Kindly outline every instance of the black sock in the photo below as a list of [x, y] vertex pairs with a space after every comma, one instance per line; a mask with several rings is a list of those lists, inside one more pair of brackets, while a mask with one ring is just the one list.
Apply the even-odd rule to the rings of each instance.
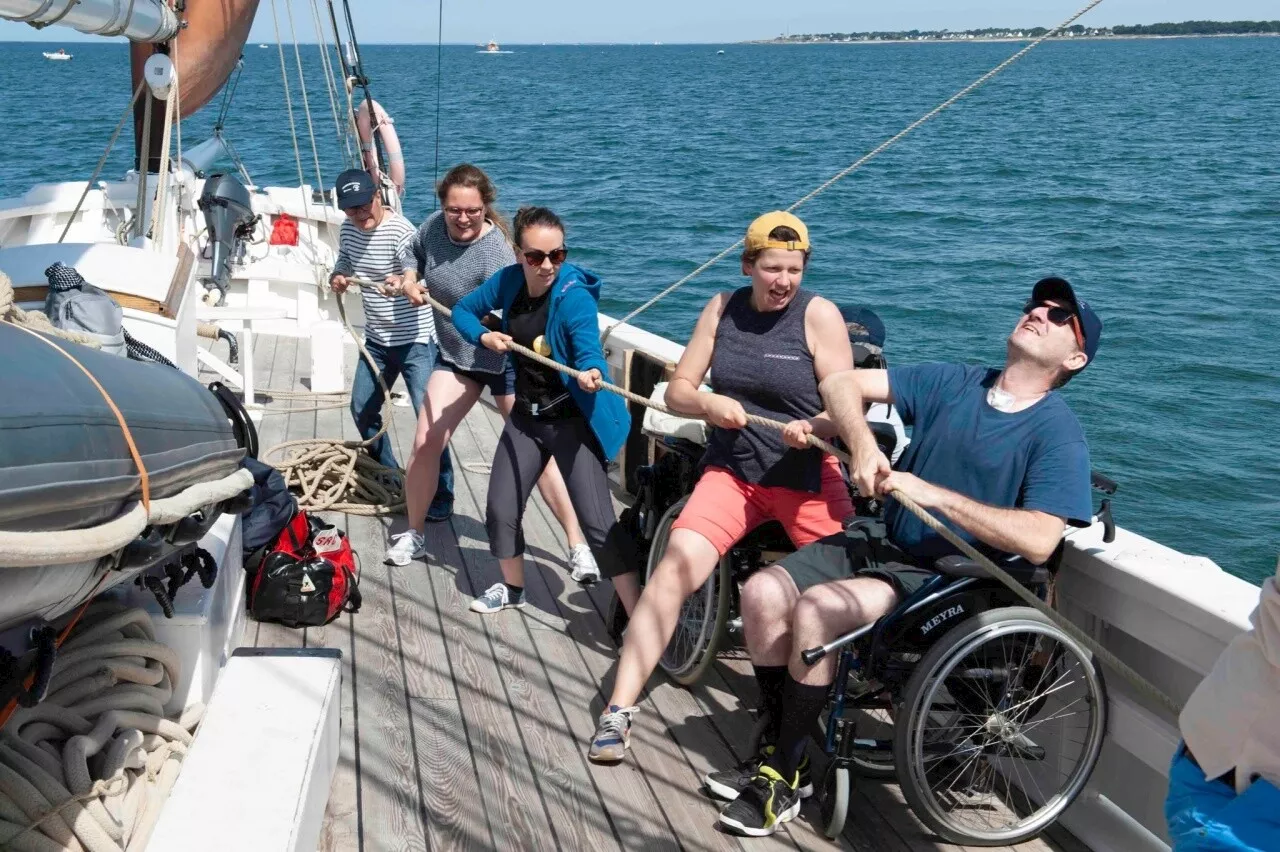
[[754, 672], [760, 692], [760, 712], [769, 718], [770, 723], [763, 733], [762, 744], [772, 744], [777, 742], [781, 719], [782, 693], [787, 674], [787, 666], [754, 666]]
[[513, 599], [520, 595], [525, 587], [503, 582], [511, 598]]
[[813, 686], [800, 684], [787, 675], [782, 693], [782, 719], [777, 746], [767, 764], [789, 782], [793, 779], [804, 756], [806, 747], [815, 723], [825, 706], [830, 690], [830, 685]]

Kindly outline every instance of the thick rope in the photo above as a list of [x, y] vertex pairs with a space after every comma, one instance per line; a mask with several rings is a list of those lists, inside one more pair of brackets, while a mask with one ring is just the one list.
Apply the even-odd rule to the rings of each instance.
[[87, 182], [85, 188], [72, 211], [57, 242], [62, 243], [65, 239], [88, 194], [99, 177], [128, 117], [132, 112], [137, 101], [146, 86], [145, 80], [137, 86], [129, 103], [123, 112], [91, 176]]
[[[171, 698], [179, 674], [177, 653], [155, 640], [154, 624], [143, 609], [126, 609], [117, 602], [100, 600], [80, 608], [73, 616], [60, 619], [60, 646], [67, 649], [54, 664], [54, 677], [70, 687], [48, 694], [39, 705], [14, 711], [0, 738], [0, 849], [77, 849], [100, 852], [140, 849], [146, 845], [203, 713], [203, 705], [193, 705], [176, 717], [165, 717], [162, 705]], [[138, 686], [138, 678], [158, 686]]]
[[[391, 396], [382, 374], [358, 335], [352, 329], [345, 310], [342, 294], [337, 294], [337, 304], [344, 326], [356, 341], [361, 354], [373, 372], [383, 393], [382, 426], [376, 434], [364, 440], [302, 439], [283, 442], [268, 449], [261, 459], [281, 471], [288, 487], [297, 494], [299, 507], [309, 511], [335, 511], [350, 514], [379, 516], [400, 513], [404, 508], [404, 470], [385, 467], [364, 451], [393, 425], [390, 409]], [[283, 457], [278, 461], [271, 461], [277, 455]]]
[[158, 175], [158, 183], [156, 193], [154, 197], [151, 218], [151, 232], [153, 240], [163, 245], [165, 208], [170, 178], [170, 156], [171, 136], [174, 123], [178, 84], [175, 78], [166, 97], [166, 101]]
[[[1104, 0], [1093, 0], [1059, 25], [1048, 31], [912, 123], [843, 170], [788, 207], [787, 211], [793, 211], [820, 195], [832, 186], [980, 87], [1049, 38], [1069, 26]], [[701, 274], [744, 244], [744, 239], [740, 239], [688, 274], [624, 316], [606, 329], [601, 338], [602, 346], [616, 328], [632, 319]]]
[[[1029, 589], [1011, 576], [973, 546], [900, 491], [896, 490], [891, 494], [897, 501], [971, 560], [983, 567], [991, 576], [1006, 586], [1027, 604], [1043, 614], [1146, 696], [1176, 716], [1181, 712], [1181, 706], [1078, 627], [1044, 602]], [[704, 419], [681, 412], [677, 412], [664, 405], [603, 380], [601, 388], [642, 406], [667, 414], [690, 419]], [[512, 341], [507, 344], [510, 350], [545, 366], [577, 379], [584, 372], [552, 360]], [[818, 448], [847, 464], [853, 463], [850, 454], [811, 434], [806, 437], [810, 445]], [[787, 424], [780, 421], [746, 413], [747, 423], [783, 431]], [[450, 318], [452, 311], [427, 294], [427, 298], [432, 307]]]

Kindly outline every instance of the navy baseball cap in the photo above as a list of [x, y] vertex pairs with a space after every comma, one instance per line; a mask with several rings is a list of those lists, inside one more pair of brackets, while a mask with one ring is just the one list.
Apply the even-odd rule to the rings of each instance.
[[359, 169], [349, 169], [338, 176], [335, 187], [337, 204], [339, 208], [344, 209], [359, 207], [370, 203], [376, 191], [376, 185], [371, 175], [366, 171]]
[[1079, 300], [1069, 282], [1061, 277], [1052, 276], [1041, 279], [1033, 288], [1032, 302], [1039, 302], [1050, 300], [1059, 302], [1071, 308], [1079, 320], [1080, 329], [1084, 342], [1083, 350], [1088, 358], [1086, 365], [1093, 363], [1100, 340], [1102, 329], [1102, 321], [1095, 311], [1085, 302]]
[[879, 317], [871, 309], [861, 306], [841, 306], [840, 311], [848, 329], [849, 338], [852, 343], [862, 343], [883, 348], [885, 340], [885, 326]]

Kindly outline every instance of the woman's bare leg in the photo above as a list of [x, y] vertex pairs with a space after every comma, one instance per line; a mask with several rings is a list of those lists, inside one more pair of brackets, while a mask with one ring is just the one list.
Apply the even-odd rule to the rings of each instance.
[[[609, 705], [628, 707], [634, 705], [675, 630], [682, 604], [696, 590], [702, 586], [720, 561], [720, 555], [710, 541], [700, 534], [688, 529], [678, 528], [671, 532], [665, 553], [649, 579], [631, 613]], [[635, 583], [635, 573], [616, 578], [614, 587], [625, 576]], [[619, 590], [619, 596], [625, 607], [626, 599]]]
[[407, 467], [405, 482], [406, 508], [411, 528], [422, 534], [425, 529], [425, 514], [433, 499], [438, 483], [440, 457], [453, 432], [479, 397], [482, 388], [478, 383], [447, 370], [437, 370], [431, 374], [415, 432], [412, 454]]

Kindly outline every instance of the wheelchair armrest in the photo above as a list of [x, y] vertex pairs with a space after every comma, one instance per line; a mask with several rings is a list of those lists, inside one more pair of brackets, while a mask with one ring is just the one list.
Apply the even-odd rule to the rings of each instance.
[[[996, 564], [1024, 586], [1050, 582], [1051, 577], [1049, 569], [1045, 566], [1033, 565], [1021, 557], [1013, 557]], [[953, 554], [935, 560], [934, 567], [937, 572], [948, 576], [961, 577], [990, 578], [990, 572], [977, 562], [961, 554]]]

